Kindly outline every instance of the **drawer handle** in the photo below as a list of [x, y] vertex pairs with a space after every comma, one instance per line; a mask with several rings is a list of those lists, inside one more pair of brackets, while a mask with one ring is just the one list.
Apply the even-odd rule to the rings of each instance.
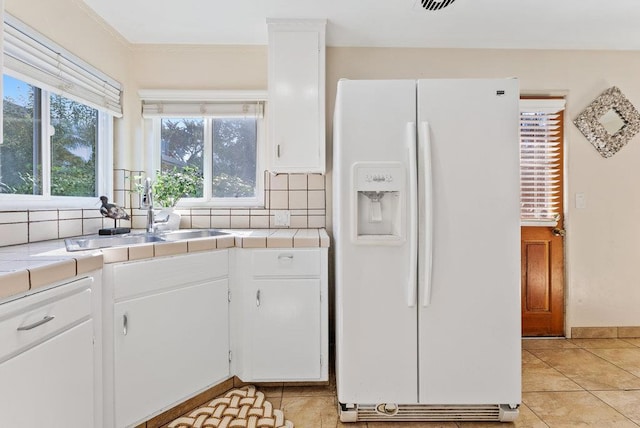
[[282, 254], [278, 255], [278, 257], [279, 260], [283, 260], [289, 262], [290, 262], [293, 260], [294, 256], [291, 254]]
[[129, 315], [125, 314], [123, 316], [123, 335], [126, 336], [128, 332], [128, 316]]
[[42, 325], [51, 321], [56, 317], [54, 316], [45, 316], [44, 318], [32, 324], [26, 325], [27, 326], [22, 326], [17, 328], [17, 331], [25, 331], [30, 330]]
[[256, 306], [259, 307], [261, 303], [260, 296], [261, 298], [261, 294], [260, 290], [257, 290], [256, 297]]

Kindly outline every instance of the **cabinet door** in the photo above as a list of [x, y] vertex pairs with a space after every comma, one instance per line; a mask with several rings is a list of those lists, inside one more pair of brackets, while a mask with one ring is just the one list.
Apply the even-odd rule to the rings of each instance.
[[271, 147], [269, 169], [278, 172], [325, 172], [325, 113], [324, 92], [325, 88], [324, 51], [324, 24], [312, 23], [274, 24], [269, 24], [269, 139]]
[[85, 428], [94, 426], [94, 385], [93, 320], [88, 320], [16, 356], [0, 365], [0, 427], [20, 428], [49, 427]]
[[252, 281], [254, 301], [248, 301], [253, 307], [247, 333], [250, 337], [251, 357], [251, 380], [311, 380], [321, 378], [321, 348], [320, 279], [266, 279]]
[[138, 298], [115, 304], [114, 312], [115, 360], [115, 391], [116, 427], [123, 427], [140, 421], [160, 410], [185, 399], [213, 384], [229, 376], [228, 297], [228, 279], [221, 279]]

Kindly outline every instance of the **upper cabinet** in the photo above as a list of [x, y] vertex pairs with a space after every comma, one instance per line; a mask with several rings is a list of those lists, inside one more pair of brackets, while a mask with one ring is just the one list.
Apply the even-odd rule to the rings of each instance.
[[269, 42], [268, 55], [269, 129], [268, 170], [280, 173], [325, 173], [325, 34], [326, 20], [289, 20], [271, 19], [267, 21]]

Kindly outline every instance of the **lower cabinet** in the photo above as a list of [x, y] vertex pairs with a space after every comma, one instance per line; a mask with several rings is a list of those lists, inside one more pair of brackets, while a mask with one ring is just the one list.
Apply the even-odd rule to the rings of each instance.
[[236, 249], [201, 252], [105, 265], [103, 295], [105, 391], [105, 428], [132, 427], [194, 396], [200, 392], [234, 375], [247, 382], [328, 381], [328, 333], [327, 248], [273, 249]]
[[51, 427], [87, 428], [101, 426], [101, 373], [96, 359], [100, 352], [94, 345], [94, 324], [100, 325], [100, 320], [94, 320], [92, 313], [92, 287], [96, 285], [91, 278], [84, 278], [0, 306], [0, 426], [16, 428]]
[[117, 426], [125, 426], [130, 423], [206, 388], [214, 382], [229, 376], [228, 309], [228, 280], [224, 279], [213, 282], [207, 282], [115, 304], [115, 401]]
[[236, 313], [232, 318], [236, 321], [234, 335], [239, 356], [236, 368], [237, 375], [245, 382], [276, 381], [320, 381], [328, 379], [327, 282], [326, 272], [327, 254], [324, 248], [307, 249], [237, 249], [235, 262], [241, 267], [234, 289], [232, 304]]
[[112, 372], [105, 377], [112, 380], [111, 391], [112, 402], [105, 407], [111, 410], [106, 426], [125, 427], [134, 426], [216, 384], [230, 376], [229, 365], [228, 250], [200, 253], [125, 263], [104, 268], [109, 277], [107, 289], [113, 292], [110, 325], [112, 345], [109, 361]]
[[244, 350], [250, 354], [249, 371], [251, 381], [274, 380], [321, 379], [321, 322], [320, 279], [258, 279], [251, 282], [250, 293], [255, 296], [255, 308], [251, 298], [246, 310], [247, 319], [244, 344], [249, 348]]

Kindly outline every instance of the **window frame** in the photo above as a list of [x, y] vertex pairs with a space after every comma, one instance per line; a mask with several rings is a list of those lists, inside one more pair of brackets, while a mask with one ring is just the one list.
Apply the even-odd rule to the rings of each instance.
[[266, 162], [266, 149], [267, 139], [266, 118], [267, 110], [266, 105], [267, 91], [219, 90], [212, 91], [206, 90], [183, 91], [169, 90], [140, 90], [139, 95], [143, 102], [163, 104], [200, 103], [208, 103], [212, 104], [228, 102], [249, 103], [263, 103], [263, 116], [258, 118], [256, 125], [256, 193], [254, 198], [216, 198], [212, 197], [213, 161], [213, 121], [217, 116], [213, 114], [209, 115], [205, 114], [195, 116], [191, 114], [181, 115], [177, 113], [152, 115], [154, 117], [142, 117], [145, 122], [144, 128], [149, 134], [145, 141], [150, 145], [146, 164], [145, 173], [154, 180], [156, 172], [161, 168], [161, 118], [204, 118], [203, 183], [203, 198], [180, 198], [176, 208], [264, 208], [264, 173]]
[[0, 193], [0, 201], [4, 209], [32, 209], [60, 207], [67, 208], [96, 208], [99, 195], [110, 195], [113, 187], [112, 169], [113, 161], [113, 115], [76, 99], [68, 99], [98, 110], [98, 128], [96, 146], [96, 195], [91, 197], [65, 196], [55, 196], [51, 194], [51, 131], [50, 98], [51, 94], [60, 95], [47, 89], [33, 79], [5, 68], [2, 73], [38, 88], [41, 92], [41, 107], [42, 111], [40, 140], [42, 163], [42, 195]]

